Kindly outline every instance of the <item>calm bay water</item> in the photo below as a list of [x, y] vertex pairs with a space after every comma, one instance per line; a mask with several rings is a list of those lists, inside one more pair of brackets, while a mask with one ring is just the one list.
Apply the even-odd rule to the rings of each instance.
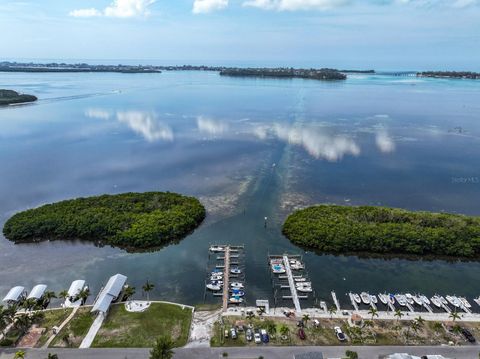
[[[210, 243], [246, 244], [247, 300], [273, 297], [266, 255], [286, 252], [303, 254], [318, 297], [328, 300], [330, 291], [335, 289], [342, 302], [347, 291], [402, 291], [479, 296], [480, 292], [477, 276], [480, 266], [478, 262], [415, 261], [404, 259], [369, 259], [352, 256], [317, 255], [292, 245], [281, 234], [281, 224], [288, 212], [299, 206], [323, 202], [346, 204], [378, 204], [418, 210], [447, 211], [480, 216], [480, 82], [363, 75], [353, 75], [345, 82], [224, 78], [215, 73], [193, 72], [165, 72], [157, 74], [0, 74], [0, 88], [10, 88], [37, 95], [40, 99], [37, 104], [0, 109], [0, 225], [16, 211], [71, 197], [130, 191], [168, 190], [199, 196], [209, 211], [207, 220], [199, 229], [180, 243], [152, 253], [130, 253], [110, 247], [98, 248], [89, 243], [61, 241], [16, 245], [0, 237], [0, 293], [2, 297], [12, 285], [32, 286], [41, 282], [58, 291], [67, 288], [74, 279], [85, 278], [95, 294], [109, 276], [118, 272], [127, 275], [130, 283], [139, 288], [148, 279], [156, 284], [153, 297], [193, 304], [203, 302], [205, 271]], [[264, 216], [268, 218], [268, 226], [264, 229]]]

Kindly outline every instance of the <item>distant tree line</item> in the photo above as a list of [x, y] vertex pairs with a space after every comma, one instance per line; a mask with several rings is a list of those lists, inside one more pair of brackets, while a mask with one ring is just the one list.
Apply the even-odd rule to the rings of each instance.
[[37, 97], [33, 96], [34, 95], [21, 94], [17, 92], [12, 90], [0, 89], [0, 106], [3, 105], [17, 104], [22, 103], [33, 102], [37, 100]]
[[480, 218], [461, 215], [425, 212], [415, 212], [394, 208], [365, 206], [357, 207], [352, 207], [332, 205], [318, 205], [294, 212], [286, 220], [283, 226], [283, 232], [293, 243], [331, 253], [366, 253], [449, 256], [455, 257], [478, 258], [480, 254]]
[[62, 201], [17, 213], [10, 218], [4, 225], [3, 232], [6, 238], [17, 243], [61, 239], [82, 239], [129, 249], [142, 249], [158, 247], [181, 239], [196, 228], [205, 219], [205, 210], [202, 204], [195, 198], [167, 192], [147, 192], [145, 193], [129, 193], [114, 195], [106, 195]]
[[306, 69], [284, 68], [228, 68], [220, 71], [220, 75], [225, 76], [248, 77], [261, 77], [284, 78], [300, 78], [322, 80], [346, 80], [346, 75], [335, 69], [329, 69], [325, 68], [319, 69]]
[[480, 79], [480, 73], [473, 72], [469, 72], [461, 71], [463, 72], [451, 71], [427, 71], [425, 72], [421, 72], [417, 73], [418, 78], [419, 77], [424, 77], [445, 78], [455, 78], [476, 79]]

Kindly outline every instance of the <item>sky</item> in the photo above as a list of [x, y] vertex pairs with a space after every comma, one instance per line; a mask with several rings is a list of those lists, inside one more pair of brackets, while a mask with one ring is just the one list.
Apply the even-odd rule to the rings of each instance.
[[67, 0], [0, 0], [0, 60], [29, 60], [38, 61], [46, 59], [71, 61], [82, 60], [101, 63], [184, 64], [323, 67], [388, 70], [467, 70], [480, 71], [480, 0]]

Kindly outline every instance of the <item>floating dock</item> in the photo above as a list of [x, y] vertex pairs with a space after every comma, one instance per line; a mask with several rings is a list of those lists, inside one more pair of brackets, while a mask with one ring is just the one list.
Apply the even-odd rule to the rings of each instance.
[[301, 308], [295, 283], [290, 265], [289, 259], [287, 255], [283, 255], [283, 260], [288, 280], [290, 288], [293, 303], [295, 307], [295, 309], [298, 315], [301, 314]]
[[225, 311], [228, 309], [229, 293], [229, 287], [230, 265], [230, 246], [226, 246], [225, 249], [224, 262], [224, 266], [223, 287], [223, 311]]

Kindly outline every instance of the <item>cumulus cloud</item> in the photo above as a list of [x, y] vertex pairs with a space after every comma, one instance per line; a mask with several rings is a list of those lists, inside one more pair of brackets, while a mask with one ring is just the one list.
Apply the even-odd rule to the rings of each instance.
[[268, 10], [289, 11], [302, 10], [308, 10], [312, 9], [319, 10], [326, 10], [343, 6], [351, 2], [351, 0], [248, 0], [243, 3], [244, 6], [254, 7], [263, 9]]
[[377, 131], [375, 140], [377, 148], [383, 153], [390, 153], [395, 151], [395, 143], [392, 137], [390, 137], [386, 130], [382, 129], [381, 129]]
[[196, 14], [207, 13], [214, 11], [223, 9], [227, 7], [228, 5], [228, 0], [194, 0], [192, 12]]
[[77, 9], [70, 12], [69, 15], [75, 17], [88, 17], [103, 16], [121, 18], [125, 18], [147, 16], [150, 14], [149, 7], [157, 0], [115, 0], [102, 11], [95, 8], [81, 9]]
[[221, 121], [211, 119], [203, 116], [199, 116], [198, 118], [197, 116], [197, 126], [200, 132], [207, 133], [211, 135], [220, 135], [227, 131], [228, 127], [229, 126], [225, 123]]
[[143, 136], [147, 141], [152, 142], [159, 140], [173, 141], [174, 138], [172, 129], [167, 125], [159, 121], [155, 114], [139, 111], [125, 111], [123, 112], [117, 112], [116, 116], [118, 121], [126, 124], [135, 132]]

